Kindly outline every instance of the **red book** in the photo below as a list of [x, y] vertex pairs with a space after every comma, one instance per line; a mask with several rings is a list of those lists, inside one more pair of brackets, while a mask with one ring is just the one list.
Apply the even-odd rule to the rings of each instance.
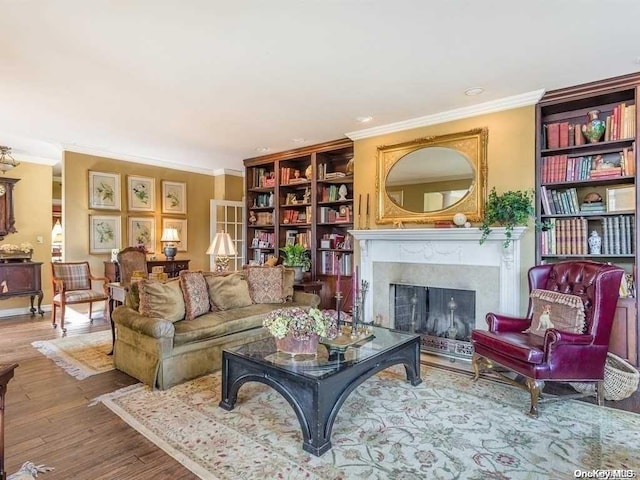
[[559, 125], [559, 147], [561, 148], [570, 146], [569, 145], [569, 123], [567, 122], [561, 122]]
[[559, 148], [560, 140], [559, 133], [560, 135], [559, 128], [559, 123], [551, 123], [546, 125], [547, 131], [547, 149], [555, 148]]

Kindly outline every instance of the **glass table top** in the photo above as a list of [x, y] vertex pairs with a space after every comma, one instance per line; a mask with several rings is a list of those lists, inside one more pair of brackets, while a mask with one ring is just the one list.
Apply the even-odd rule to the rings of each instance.
[[373, 337], [364, 339], [352, 346], [347, 347], [343, 352], [334, 351], [330, 352], [328, 347], [320, 343], [316, 355], [292, 355], [277, 351], [274, 337], [272, 337], [226, 349], [225, 350], [239, 356], [270, 365], [275, 368], [306, 377], [319, 378], [326, 377], [371, 358], [393, 348], [403, 344], [419, 336], [411, 333], [392, 330], [380, 327], [370, 327]]

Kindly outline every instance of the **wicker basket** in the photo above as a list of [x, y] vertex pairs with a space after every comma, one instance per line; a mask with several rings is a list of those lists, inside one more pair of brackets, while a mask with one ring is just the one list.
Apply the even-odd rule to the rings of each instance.
[[[640, 372], [627, 362], [614, 354], [608, 353], [606, 359], [604, 377], [604, 398], [607, 400], [621, 400], [629, 397], [637, 390], [640, 379]], [[579, 392], [586, 394], [595, 394], [595, 383], [591, 382], [587, 383], [571, 382], [570, 385]]]

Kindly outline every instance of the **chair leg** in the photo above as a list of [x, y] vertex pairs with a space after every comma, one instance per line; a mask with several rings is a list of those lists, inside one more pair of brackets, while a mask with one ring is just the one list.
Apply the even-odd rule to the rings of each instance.
[[538, 410], [537, 406], [543, 383], [527, 377], [526, 382], [526, 387], [530, 394], [531, 401], [530, 410], [528, 415], [535, 418], [538, 418]]
[[53, 303], [52, 314], [52, 324], [53, 328], [57, 328], [56, 319], [57, 304], [55, 303]]
[[490, 369], [491, 365], [489, 361], [485, 358], [474, 352], [472, 359], [472, 365], [474, 373], [473, 381], [477, 381], [479, 379], [480, 373], [486, 369]]
[[93, 322], [92, 315], [92, 307], [93, 303], [91, 301], [89, 304], [89, 316], [90, 324], [94, 323]]
[[604, 403], [604, 381], [597, 381], [596, 386], [596, 392], [597, 404], [601, 407]]
[[63, 302], [61, 305], [61, 311], [60, 326], [63, 333], [63, 337], [66, 333], [66, 329], [64, 326], [65, 312], [66, 306]]

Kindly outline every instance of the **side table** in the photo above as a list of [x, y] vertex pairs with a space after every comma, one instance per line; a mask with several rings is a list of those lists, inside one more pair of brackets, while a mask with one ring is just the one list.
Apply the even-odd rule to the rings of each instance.
[[15, 368], [19, 365], [15, 364], [7, 364], [3, 365], [0, 365], [0, 480], [6, 480], [6, 474], [4, 464], [4, 415], [5, 395], [8, 383], [13, 377]]
[[112, 318], [112, 313], [116, 306], [124, 304], [127, 291], [127, 287], [126, 287], [118, 282], [112, 282], [107, 284], [109, 300], [108, 301], [108, 317], [111, 325], [112, 337], [112, 348], [108, 355], [112, 355], [114, 350], [115, 340], [115, 325]]
[[296, 290], [302, 291], [306, 293], [312, 293], [319, 294], [322, 288], [323, 283], [319, 281], [305, 281], [298, 283], [294, 283], [293, 287], [295, 291]]

